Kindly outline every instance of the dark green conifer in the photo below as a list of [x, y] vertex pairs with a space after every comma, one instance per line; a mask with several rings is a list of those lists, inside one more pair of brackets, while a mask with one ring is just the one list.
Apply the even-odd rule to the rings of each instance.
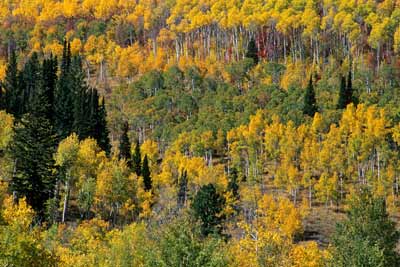
[[122, 133], [120, 138], [119, 147], [119, 159], [125, 159], [129, 168], [132, 168], [131, 146], [131, 145], [128, 134], [129, 129], [129, 125], [128, 122], [125, 122], [123, 126]]
[[211, 234], [221, 234], [224, 218], [221, 213], [224, 208], [225, 204], [225, 198], [218, 192], [213, 184], [209, 184], [201, 187], [195, 196], [191, 206], [193, 214], [196, 219], [200, 220], [201, 224], [201, 231], [204, 236]]
[[152, 189], [152, 180], [149, 165], [148, 158], [146, 154], [143, 160], [143, 163], [141, 173], [143, 178], [144, 188], [147, 192], [148, 191]]
[[6, 76], [4, 82], [5, 97], [5, 101], [6, 111], [11, 114], [18, 118], [22, 115], [21, 109], [19, 108], [23, 105], [22, 102], [22, 91], [19, 85], [19, 78], [18, 80], [19, 72], [17, 66], [17, 57], [14, 50], [12, 51], [7, 64], [6, 71]]
[[11, 190], [15, 192], [18, 197], [26, 196], [28, 202], [38, 213], [39, 217], [43, 217], [46, 201], [51, 198], [54, 192], [55, 178], [53, 173], [54, 169], [54, 162], [53, 155], [55, 151], [56, 143], [55, 133], [52, 125], [50, 121], [47, 117], [47, 113], [50, 105], [47, 97], [46, 90], [38, 90], [34, 96], [31, 103], [29, 112], [23, 116], [20, 122], [15, 129], [14, 139], [11, 149], [11, 153], [15, 163], [15, 173], [10, 184]]
[[251, 39], [248, 44], [247, 51], [245, 57], [247, 58], [251, 58], [253, 61], [254, 65], [257, 65], [259, 61], [258, 54], [258, 49], [254, 38], [251, 38]]
[[134, 152], [132, 159], [133, 169], [137, 176], [140, 176], [141, 174], [141, 168], [142, 170], [141, 163], [141, 154], [139, 141], [137, 139]]
[[184, 207], [187, 197], [187, 187], [188, 185], [187, 172], [186, 170], [182, 170], [181, 176], [178, 181], [178, 189], [177, 202], [178, 208], [180, 208]]
[[[99, 145], [106, 153], [108, 155], [110, 154], [111, 146], [109, 136], [109, 131], [108, 129], [106, 117], [107, 117], [107, 113], [105, 105], [105, 100], [103, 96], [98, 107], [95, 129], [95, 137]], [[128, 158], [130, 162], [131, 161], [131, 157]]]
[[312, 76], [310, 76], [310, 78], [304, 97], [304, 101], [303, 114], [307, 115], [311, 117], [314, 117], [314, 115], [318, 110], [318, 108], [316, 102], [315, 93], [313, 85]]
[[72, 79], [73, 77], [71, 71], [71, 61], [70, 46], [64, 40], [63, 53], [61, 62], [60, 75], [57, 84], [56, 96], [55, 103], [55, 117], [57, 133], [60, 139], [63, 139], [73, 132], [74, 114], [74, 101], [76, 94]]

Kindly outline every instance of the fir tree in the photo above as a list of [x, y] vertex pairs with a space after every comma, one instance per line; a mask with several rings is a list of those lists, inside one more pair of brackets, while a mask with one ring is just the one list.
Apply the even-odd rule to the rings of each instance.
[[56, 143], [55, 134], [51, 123], [47, 117], [47, 112], [50, 105], [47, 98], [46, 90], [38, 90], [34, 97], [30, 106], [31, 110], [23, 116], [15, 131], [14, 141], [11, 148], [11, 153], [14, 159], [16, 172], [10, 184], [12, 190], [20, 197], [25, 196], [29, 204], [37, 211], [39, 216], [43, 218], [45, 202], [51, 198], [54, 190], [55, 182], [55, 178], [53, 174], [54, 166], [53, 154], [55, 150]]
[[233, 168], [229, 176], [229, 181], [227, 187], [227, 191], [232, 193], [232, 194], [235, 199], [239, 199], [239, 190], [238, 177], [238, 173], [236, 169], [237, 168]]
[[137, 176], [140, 176], [141, 174], [141, 168], [142, 170], [141, 163], [141, 154], [139, 141], [137, 139], [134, 152], [132, 160], [133, 168], [133, 169]]
[[339, 96], [337, 105], [337, 109], [342, 109], [346, 108], [347, 103], [346, 96], [346, 80], [344, 76], [341, 76], [340, 88], [339, 92]]
[[308, 86], [307, 86], [304, 98], [304, 101], [303, 114], [308, 115], [311, 117], [314, 117], [314, 115], [318, 110], [316, 103], [315, 93], [313, 85], [312, 76], [310, 76], [310, 78]]
[[245, 57], [253, 59], [254, 66], [255, 65], [257, 65], [259, 61], [258, 54], [258, 49], [255, 41], [252, 37], [248, 44], [247, 51]]
[[225, 198], [218, 192], [213, 184], [209, 184], [201, 187], [195, 196], [191, 207], [195, 218], [201, 221], [201, 231], [204, 236], [211, 234], [221, 234], [222, 230], [222, 224], [225, 218], [220, 214], [224, 208], [225, 202]]
[[22, 97], [21, 99], [22, 92], [19, 86], [19, 74], [17, 66], [17, 59], [16, 55], [14, 51], [12, 51], [10, 56], [8, 62], [6, 69], [6, 75], [4, 83], [5, 95], [5, 101], [6, 111], [11, 114], [18, 118], [22, 115], [20, 108], [22, 104]]
[[84, 79], [84, 76], [82, 68], [81, 57], [74, 57], [71, 66], [70, 83], [74, 91], [73, 120], [73, 131], [78, 135], [80, 139], [84, 139], [92, 135], [92, 126], [94, 122], [93, 116], [94, 112], [93, 104], [96, 101], [93, 101], [93, 97], [95, 97], [93, 90], [88, 88]]
[[43, 81], [41, 65], [38, 58], [38, 53], [34, 52], [25, 65], [21, 73], [19, 87], [23, 90], [22, 99], [22, 103], [20, 106], [20, 113], [22, 114], [26, 113], [32, 109], [32, 105], [35, 105], [34, 100], [39, 91]]
[[[106, 153], [108, 155], [110, 154], [111, 148], [109, 136], [109, 131], [107, 125], [106, 116], [107, 118], [107, 112], [106, 110], [104, 96], [101, 100], [100, 104], [98, 107], [98, 111], [96, 112], [97, 118], [96, 117], [95, 133], [95, 137], [99, 145]], [[128, 158], [129, 162], [130, 161], [131, 157]]]
[[119, 147], [119, 159], [125, 159], [129, 168], [132, 168], [131, 148], [131, 144], [128, 135], [129, 127], [128, 122], [125, 122], [123, 126], [123, 130], [122, 134], [120, 138]]
[[185, 205], [187, 197], [187, 185], [188, 187], [187, 171], [185, 170], [183, 170], [181, 174], [181, 176], [178, 182], [178, 189], [177, 202], [178, 208], [181, 208]]
[[0, 110], [2, 110], [6, 109], [5, 93], [3, 91], [3, 86], [1, 82], [0, 83]]
[[56, 126], [57, 132], [60, 139], [65, 139], [71, 132], [72, 134], [74, 119], [74, 100], [76, 96], [75, 88], [72, 85], [74, 84], [72, 75], [71, 70], [71, 66], [70, 47], [65, 40], [64, 42], [63, 53], [61, 64], [60, 75], [57, 84], [55, 107]]
[[55, 109], [54, 111], [55, 103], [55, 94], [57, 78], [57, 59], [50, 55], [50, 58], [43, 61], [42, 68], [42, 85], [41, 85], [43, 92], [46, 96], [48, 101], [48, 108], [46, 112], [47, 113], [46, 117], [49, 119], [52, 124], [54, 124], [55, 120]]
[[144, 188], [147, 192], [148, 191], [152, 189], [152, 180], [149, 165], [148, 158], [146, 154], [143, 160], [143, 163], [141, 173], [143, 178]]
[[353, 95], [352, 79], [352, 75], [351, 71], [349, 71], [347, 80], [347, 84], [344, 76], [341, 77], [341, 81], [339, 95], [337, 106], [338, 109], [344, 109], [346, 108], [348, 104], [355, 102], [355, 99]]

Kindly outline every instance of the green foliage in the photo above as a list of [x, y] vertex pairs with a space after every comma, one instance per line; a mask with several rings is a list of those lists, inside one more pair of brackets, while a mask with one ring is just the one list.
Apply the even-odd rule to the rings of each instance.
[[312, 78], [312, 76], [310, 76], [310, 78], [304, 97], [304, 101], [303, 114], [307, 115], [311, 117], [314, 117], [314, 115], [318, 110], [318, 108], [316, 102], [315, 93]]
[[137, 176], [139, 176], [141, 175], [142, 167], [142, 163], [140, 147], [139, 141], [136, 141], [136, 143], [133, 156], [132, 155], [132, 159], [133, 169]]
[[198, 225], [192, 223], [186, 219], [181, 219], [175, 221], [164, 230], [162, 231], [161, 238], [158, 243], [159, 256], [153, 266], [171, 266], [194, 267], [199, 267], [204, 266], [211, 267], [228, 266], [226, 258], [221, 248], [221, 241], [214, 238], [209, 238], [203, 239], [200, 232], [198, 230]]
[[125, 159], [127, 163], [128, 167], [132, 168], [131, 149], [131, 144], [128, 135], [129, 126], [127, 122], [125, 122], [122, 131], [123, 129], [119, 142], [119, 159]]
[[201, 231], [204, 236], [207, 236], [211, 234], [221, 234], [224, 220], [225, 219], [222, 211], [225, 205], [225, 198], [218, 192], [213, 184], [209, 184], [201, 187], [194, 197], [191, 207], [193, 214], [196, 219], [200, 220], [201, 224]]
[[398, 265], [400, 258], [395, 249], [400, 236], [399, 232], [395, 229], [395, 223], [391, 221], [386, 211], [386, 204], [384, 199], [373, 197], [368, 191], [362, 191], [360, 195], [353, 198], [350, 203], [350, 209], [348, 213], [348, 219], [343, 222], [338, 224], [333, 240], [334, 252], [333, 250], [332, 266], [344, 267], [345, 266], [372, 266], [393, 267]]
[[150, 171], [148, 158], [147, 155], [145, 155], [143, 161], [141, 172], [141, 174], [143, 178], [144, 189], [147, 191], [150, 191], [152, 188], [152, 180]]
[[258, 49], [254, 38], [251, 38], [249, 42], [247, 47], [247, 51], [245, 57], [253, 60], [254, 65], [257, 65], [259, 61], [258, 54]]

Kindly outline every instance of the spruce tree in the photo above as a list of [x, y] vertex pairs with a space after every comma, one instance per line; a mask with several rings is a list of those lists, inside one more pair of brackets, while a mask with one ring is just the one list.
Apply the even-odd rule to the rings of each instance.
[[55, 94], [57, 78], [57, 59], [51, 55], [50, 54], [50, 58], [48, 59], [43, 60], [42, 69], [42, 83], [41, 85], [43, 92], [46, 96], [49, 104], [46, 112], [47, 114], [46, 116], [54, 126], [55, 120]]
[[191, 207], [193, 214], [196, 219], [200, 220], [201, 224], [201, 231], [204, 236], [211, 234], [221, 234], [222, 230], [222, 225], [225, 218], [220, 214], [224, 208], [225, 204], [225, 198], [218, 192], [213, 184], [209, 184], [201, 187], [195, 196], [192, 203]]
[[55, 105], [55, 117], [57, 133], [60, 139], [63, 139], [73, 132], [74, 114], [74, 101], [76, 94], [74, 86], [73, 77], [71, 71], [71, 58], [70, 47], [65, 40], [64, 43], [63, 52], [60, 71], [60, 75], [57, 84], [56, 96]]
[[5, 93], [3, 91], [3, 86], [1, 82], [0, 83], [0, 110], [2, 110], [6, 109]]
[[[104, 97], [102, 97], [101, 101], [98, 107], [98, 112], [97, 110], [96, 114], [95, 137], [99, 145], [106, 153], [108, 155], [110, 154], [111, 148], [109, 136], [109, 131], [107, 125], [106, 116], [107, 118], [107, 112], [106, 110]], [[127, 158], [127, 159], [131, 160], [131, 157]]]
[[38, 213], [39, 217], [43, 217], [46, 201], [51, 198], [54, 191], [55, 182], [55, 178], [53, 174], [54, 166], [53, 153], [55, 152], [56, 140], [52, 124], [47, 117], [47, 113], [50, 105], [48, 100], [48, 96], [44, 88], [40, 88], [35, 94], [30, 105], [29, 113], [25, 114], [15, 129], [14, 141], [11, 147], [11, 151], [15, 164], [15, 173], [10, 184], [11, 189], [20, 197], [25, 196], [28, 202]]
[[141, 168], [142, 170], [141, 163], [141, 154], [139, 141], [137, 139], [134, 152], [132, 159], [133, 169], [137, 176], [140, 176], [141, 174]]
[[348, 73], [347, 85], [346, 90], [346, 95], [347, 105], [354, 102], [353, 90], [352, 81], [352, 75], [351, 68]]
[[315, 93], [313, 85], [312, 76], [310, 76], [309, 85], [308, 83], [304, 97], [304, 101], [303, 114], [308, 115], [311, 117], [314, 117], [314, 115], [318, 110], [316, 103]]
[[20, 108], [22, 105], [22, 92], [19, 86], [19, 72], [17, 66], [17, 57], [14, 50], [12, 51], [7, 64], [6, 71], [6, 76], [4, 82], [5, 97], [5, 101], [6, 111], [11, 114], [18, 118], [22, 115]]
[[119, 159], [125, 159], [129, 168], [132, 168], [131, 146], [131, 144], [128, 136], [129, 126], [128, 122], [125, 122], [123, 126], [122, 133], [120, 138], [119, 147]]
[[71, 66], [70, 83], [74, 91], [73, 119], [73, 131], [78, 135], [80, 139], [84, 139], [92, 135], [93, 131], [93, 127], [92, 126], [94, 122], [93, 115], [95, 111], [93, 105], [96, 102], [92, 99], [96, 97], [96, 96], [92, 89], [89, 89], [86, 84], [82, 67], [81, 58], [79, 57], [74, 57], [72, 61]]
[[251, 58], [253, 61], [254, 65], [257, 65], [259, 61], [258, 54], [258, 49], [254, 38], [251, 38], [248, 44], [247, 51], [245, 55], [246, 58]]
[[144, 188], [147, 192], [148, 191], [152, 189], [152, 180], [149, 165], [148, 158], [146, 154], [143, 160], [143, 163], [141, 173], [143, 178]]
[[178, 185], [178, 189], [177, 202], [178, 208], [182, 208], [185, 205], [187, 197], [187, 189], [188, 185], [187, 172], [186, 170], [182, 170], [181, 177], [179, 178]]
[[[22, 114], [29, 112], [33, 108], [32, 105], [35, 105], [35, 98], [38, 93], [39, 95], [39, 90], [44, 88], [40, 88], [43, 83], [42, 71], [42, 67], [39, 61], [38, 55], [35, 51], [25, 65], [22, 71], [22, 76], [19, 78], [24, 80], [20, 84], [21, 89], [22, 87], [23, 93], [23, 104], [21, 105], [22, 111], [21, 109]], [[48, 98], [47, 101], [51, 101]]]
[[348, 104], [353, 103], [355, 100], [353, 93], [352, 80], [352, 76], [351, 69], [348, 74], [347, 82], [346, 84], [346, 80], [344, 76], [341, 77], [341, 81], [339, 95], [337, 106], [337, 109], [344, 109], [346, 108]]
[[235, 199], [239, 199], [239, 190], [238, 177], [238, 173], [236, 169], [237, 168], [233, 168], [229, 176], [229, 181], [227, 187], [227, 191], [232, 193], [232, 194]]
[[337, 105], [337, 109], [342, 109], [346, 108], [347, 103], [346, 96], [346, 80], [344, 76], [341, 76], [340, 88], [339, 92], [339, 96]]

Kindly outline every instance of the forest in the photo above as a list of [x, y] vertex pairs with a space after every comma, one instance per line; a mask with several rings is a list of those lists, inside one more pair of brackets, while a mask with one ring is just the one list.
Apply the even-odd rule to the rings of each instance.
[[269, 0], [0, 0], [0, 267], [86, 266], [118, 267], [400, 267], [400, 3], [392, 0]]

